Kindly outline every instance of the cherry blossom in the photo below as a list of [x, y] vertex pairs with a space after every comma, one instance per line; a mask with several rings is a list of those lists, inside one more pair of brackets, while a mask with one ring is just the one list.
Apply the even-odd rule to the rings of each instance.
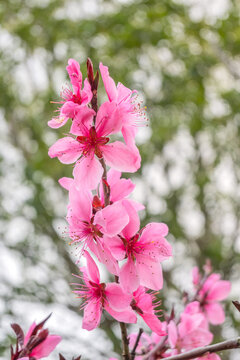
[[68, 72], [72, 86], [73, 90], [72, 92], [69, 88], [64, 88], [61, 95], [62, 99], [60, 102], [62, 105], [59, 111], [59, 115], [53, 118], [47, 124], [52, 128], [57, 128], [61, 127], [66, 124], [66, 123], [69, 118], [74, 119], [77, 114], [81, 114], [84, 110], [86, 106], [91, 100], [92, 96], [91, 87], [87, 79], [84, 82], [84, 87], [81, 91], [82, 85], [82, 76], [79, 63], [73, 59], [68, 59], [68, 66], [65, 68]]
[[137, 132], [139, 126], [146, 124], [147, 118], [146, 120], [145, 110], [137, 100], [137, 91], [135, 90], [132, 91], [119, 82], [116, 87], [114, 80], [109, 75], [108, 67], [100, 63], [99, 67], [105, 88], [110, 102], [115, 102], [118, 106], [121, 111], [123, 119], [122, 128], [121, 130], [126, 143], [127, 144], [133, 144], [135, 136]]
[[82, 327], [87, 330], [93, 330], [99, 325], [103, 308], [113, 316], [113, 317], [122, 322], [135, 323], [137, 319], [134, 313], [130, 308], [131, 296], [123, 292], [123, 291], [120, 285], [115, 283], [100, 283], [100, 274], [97, 265], [86, 250], [84, 254], [87, 262], [87, 266], [80, 269], [83, 273], [83, 278], [84, 284], [74, 284], [78, 286], [74, 292], [83, 300], [82, 308], [84, 308], [84, 314]]
[[127, 203], [125, 205], [129, 214], [129, 222], [126, 227], [122, 230], [121, 234], [117, 236], [109, 238], [105, 237], [105, 241], [113, 254], [117, 260], [127, 259], [126, 263], [121, 268], [119, 274], [120, 283], [125, 290], [129, 292], [133, 292], [141, 285], [145, 286], [150, 289], [157, 290], [161, 289], [163, 285], [162, 269], [160, 262], [169, 258], [172, 254], [170, 245], [164, 237], [168, 234], [168, 227], [162, 223], [151, 223], [141, 230], [139, 230], [140, 224], [139, 218], [137, 212], [131, 204]]
[[[49, 157], [58, 157], [61, 162], [67, 164], [73, 163], [77, 161], [73, 173], [75, 180], [84, 187], [91, 189], [95, 189], [100, 182], [103, 172], [103, 168], [98, 159], [104, 158], [106, 164], [119, 171], [130, 172], [135, 172], [140, 166], [140, 156], [138, 150], [135, 146], [127, 146], [123, 143], [118, 141], [108, 144], [109, 140], [108, 135], [118, 132], [121, 127], [121, 119], [115, 111], [117, 106], [113, 103], [105, 103], [101, 105], [97, 115], [95, 126], [92, 126], [93, 114], [93, 110], [85, 108], [83, 112], [74, 119], [70, 132], [78, 137], [75, 139], [72, 137], [65, 137], [59, 140], [49, 148]], [[79, 156], [81, 158], [78, 162]]]
[[159, 336], [163, 336], [167, 334], [164, 330], [163, 325], [156, 315], [155, 312], [155, 308], [159, 306], [160, 302], [155, 302], [154, 304], [155, 298], [155, 296], [151, 293], [147, 293], [145, 288], [143, 286], [139, 286], [139, 288], [134, 292], [133, 293], [133, 298], [131, 302], [131, 305], [132, 309], [136, 311], [142, 318], [152, 331], [159, 335]]

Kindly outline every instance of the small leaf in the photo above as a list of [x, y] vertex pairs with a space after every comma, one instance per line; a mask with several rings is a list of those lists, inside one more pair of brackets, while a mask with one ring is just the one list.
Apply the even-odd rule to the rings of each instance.
[[233, 304], [240, 313], [240, 302], [238, 301], [232, 301]]
[[43, 327], [46, 321], [51, 317], [52, 313], [50, 313], [44, 320], [37, 325], [35, 327], [33, 331], [32, 332], [31, 336], [37, 335], [36, 334], [38, 331], [39, 330]]
[[17, 337], [18, 342], [20, 345], [22, 347], [24, 343], [24, 334], [22, 329], [18, 324], [14, 323], [12, 324], [11, 325], [11, 326], [15, 333]]

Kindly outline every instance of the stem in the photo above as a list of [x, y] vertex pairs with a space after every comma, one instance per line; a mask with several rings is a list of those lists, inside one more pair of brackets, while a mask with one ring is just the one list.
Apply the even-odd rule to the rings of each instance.
[[[165, 359], [172, 360], [185, 360], [194, 359], [200, 357], [209, 353], [215, 353], [220, 351], [233, 349], [240, 348], [240, 337], [236, 338], [238, 339], [229, 340], [225, 341], [215, 344], [197, 348], [188, 352], [168, 357]], [[149, 353], [147, 358], [145, 359], [149, 358]]]
[[[125, 360], [130, 360], [129, 345], [128, 347], [129, 342], [127, 334], [127, 331], [126, 324], [122, 322], [119, 322], [121, 330], [122, 342], [122, 358]], [[119, 282], [118, 278], [119, 280], [118, 276], [115, 276], [115, 282], [117, 283]]]
[[135, 353], [140, 340], [141, 336], [143, 332], [143, 330], [144, 329], [140, 328], [138, 334], [138, 335], [135, 342], [134, 346], [131, 352], [131, 360], [134, 360], [136, 353]]
[[[122, 344], [122, 358], [125, 360], [130, 360], [130, 356], [128, 343], [129, 343], [128, 339], [127, 332], [126, 324], [122, 322], [119, 322], [121, 330]], [[103, 168], [102, 182], [104, 194], [104, 205], [107, 206], [110, 204], [110, 188], [107, 182], [107, 171], [105, 162], [103, 158], [99, 160]], [[115, 280], [117, 284], [118, 282], [118, 276], [115, 276]]]
[[102, 182], [104, 194], [104, 205], [106, 206], [110, 205], [110, 188], [107, 184], [107, 171], [105, 162], [103, 158], [99, 160], [103, 168]]
[[141, 360], [145, 360], [149, 359], [164, 347], [165, 341], [166, 341], [168, 337], [167, 335], [163, 337], [160, 342], [156, 345], [155, 346], [152, 350], [145, 355], [143, 356]]

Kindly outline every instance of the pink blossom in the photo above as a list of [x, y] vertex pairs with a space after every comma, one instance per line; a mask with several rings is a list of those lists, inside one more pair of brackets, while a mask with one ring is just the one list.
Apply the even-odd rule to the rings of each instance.
[[104, 158], [106, 164], [118, 171], [135, 172], [140, 166], [140, 156], [137, 148], [132, 146], [127, 146], [123, 143], [118, 141], [108, 144], [109, 140], [107, 136], [120, 130], [121, 126], [121, 119], [116, 112], [116, 105], [113, 103], [103, 103], [97, 114], [96, 121], [96, 125], [92, 127], [93, 114], [93, 110], [85, 108], [83, 112], [74, 119], [71, 129], [71, 133], [78, 136], [77, 138], [67, 137], [58, 140], [49, 150], [49, 157], [58, 157], [61, 162], [67, 164], [76, 162], [79, 157], [82, 157], [76, 164], [73, 172], [75, 180], [84, 187], [91, 189], [95, 189], [100, 181], [103, 173], [103, 169], [98, 159]]
[[210, 344], [213, 338], [212, 333], [208, 330], [206, 321], [204, 316], [200, 313], [196, 314], [190, 314], [186, 312], [182, 313], [180, 322], [177, 326], [173, 320], [171, 320], [168, 326], [168, 340], [170, 345], [172, 349], [177, 349], [178, 352], [191, 350], [192, 349]]
[[86, 106], [91, 100], [92, 96], [91, 87], [87, 79], [84, 82], [84, 87], [81, 91], [82, 85], [82, 76], [79, 63], [73, 59], [68, 59], [68, 65], [66, 68], [68, 72], [70, 79], [72, 85], [73, 91], [67, 88], [64, 89], [61, 94], [62, 100], [59, 104], [63, 104], [59, 110], [60, 111], [59, 115], [48, 122], [48, 125], [52, 128], [57, 128], [61, 127], [66, 124], [66, 123], [69, 118], [74, 119], [75, 116], [83, 111]]
[[133, 293], [133, 298], [131, 302], [131, 305], [132, 309], [136, 311], [142, 318], [145, 322], [151, 329], [154, 332], [160, 336], [163, 336], [167, 334], [164, 330], [163, 325], [156, 315], [155, 314], [155, 308], [159, 306], [160, 302], [155, 302], [154, 304], [155, 298], [154, 294], [150, 293], [149, 292], [148, 294], [143, 286], [139, 286], [139, 288], [134, 292]]
[[136, 317], [130, 308], [131, 296], [124, 293], [120, 285], [115, 283], [100, 283], [100, 274], [97, 265], [87, 251], [85, 251], [84, 255], [87, 261], [87, 267], [81, 268], [84, 284], [74, 284], [79, 286], [77, 288], [74, 292], [83, 300], [82, 309], [84, 307], [83, 328], [90, 331], [96, 328], [100, 322], [102, 311], [104, 309], [117, 319], [121, 318], [121, 321], [131, 323], [136, 323]]
[[225, 299], [228, 295], [231, 289], [231, 284], [229, 281], [221, 280], [220, 274], [212, 273], [207, 279], [204, 283], [200, 291], [199, 292], [198, 299], [200, 302], [202, 311], [205, 313], [207, 318], [210, 323], [215, 325], [223, 323], [225, 319], [224, 311], [222, 305], [218, 302]]
[[114, 81], [109, 74], [108, 67], [100, 63], [99, 67], [105, 88], [110, 102], [115, 102], [120, 110], [123, 118], [122, 127], [121, 131], [125, 140], [126, 144], [134, 144], [134, 139], [137, 132], [138, 126], [146, 123], [147, 119], [146, 120], [145, 110], [137, 100], [137, 90], [132, 91], [120, 83], [116, 86]]
[[97, 210], [94, 206], [94, 198], [89, 191], [83, 191], [76, 188], [75, 183], [73, 183], [69, 190], [69, 202], [67, 218], [69, 225], [69, 234], [72, 240], [72, 243], [76, 243], [80, 245], [82, 249], [89, 248], [108, 269], [113, 274], [118, 275], [118, 266], [116, 261], [103, 240], [103, 235], [113, 236], [117, 235], [126, 225], [129, 221], [129, 216], [124, 206], [121, 201], [116, 202], [111, 205]]
[[24, 336], [23, 332], [20, 326], [16, 324], [12, 324], [12, 327], [16, 334], [18, 340], [15, 353], [11, 354], [13, 359], [17, 359], [26, 360], [34, 358], [35, 359], [39, 359], [47, 357], [55, 348], [60, 341], [61, 341], [61, 337], [56, 335], [49, 335], [48, 329], [43, 329], [44, 324], [48, 320], [49, 316], [39, 324], [33, 323], [30, 327], [26, 335]]
[[110, 238], [105, 237], [105, 242], [117, 260], [127, 259], [126, 263], [121, 267], [119, 275], [120, 283], [126, 291], [133, 292], [141, 285], [145, 286], [150, 289], [157, 290], [161, 289], [163, 284], [161, 262], [171, 256], [171, 246], [164, 237], [168, 234], [168, 229], [166, 225], [162, 223], [149, 223], [146, 227], [139, 231], [140, 221], [137, 213], [133, 206], [129, 203], [124, 203], [129, 215], [129, 222], [123, 230], [120, 235]]

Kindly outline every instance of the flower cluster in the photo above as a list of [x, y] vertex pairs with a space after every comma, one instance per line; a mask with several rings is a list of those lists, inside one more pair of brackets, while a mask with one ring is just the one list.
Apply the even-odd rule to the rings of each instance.
[[[73, 178], [63, 178], [58, 181], [69, 192], [69, 201], [67, 215], [70, 243], [76, 245], [78, 260], [85, 258], [86, 266], [80, 267], [81, 274], [75, 276], [80, 279], [76, 285], [75, 293], [82, 299], [82, 308], [84, 309], [83, 328], [89, 330], [96, 328], [100, 322], [102, 311], [106, 311], [119, 322], [136, 323], [138, 314], [150, 328], [160, 336], [165, 335], [165, 331], [157, 315], [159, 303], [155, 301], [155, 292], [162, 288], [163, 280], [161, 262], [169, 258], [172, 254], [171, 246], [165, 238], [168, 233], [168, 227], [162, 223], [151, 223], [140, 229], [139, 211], [145, 207], [129, 198], [135, 186], [130, 179], [121, 178], [121, 172], [135, 173], [139, 168], [141, 160], [135, 139], [139, 126], [146, 123], [145, 111], [138, 99], [137, 92], [129, 89], [119, 82], [116, 87], [114, 80], [110, 76], [107, 67], [100, 63], [99, 67], [108, 100], [98, 107], [97, 96], [99, 73], [94, 74], [91, 60], [87, 62], [88, 77], [84, 82], [84, 87], [82, 91], [82, 76], [79, 64], [71, 58], [66, 69], [70, 78], [71, 88], [64, 89], [58, 115], [48, 123], [51, 128], [59, 128], [71, 120], [69, 135], [60, 139], [49, 148], [49, 156], [58, 158], [64, 164], [74, 164]], [[116, 281], [107, 283], [101, 283], [98, 263], [102, 263]]]
[[[225, 318], [222, 306], [219, 302], [227, 297], [231, 288], [230, 282], [222, 280], [220, 274], [211, 273], [209, 266], [205, 267], [205, 275], [201, 276], [197, 267], [193, 268], [193, 283], [195, 290], [194, 296], [190, 299], [187, 294], [183, 294], [187, 303], [178, 320], [173, 311], [171, 316], [162, 324], [167, 335], [164, 337], [159, 335], [154, 331], [151, 336], [143, 334], [138, 344], [137, 353], [143, 355], [148, 352], [156, 346], [156, 344], [161, 343], [161, 345], [150, 359], [162, 359], [188, 351], [202, 346], [209, 345], [213, 339], [213, 335], [209, 328], [209, 324], [217, 325], [223, 323]], [[217, 354], [213, 353], [201, 357], [201, 359], [208, 360], [221, 360]], [[130, 347], [133, 347], [136, 341], [137, 333], [130, 335]], [[141, 360], [143, 356], [137, 356], [135, 360]]]

